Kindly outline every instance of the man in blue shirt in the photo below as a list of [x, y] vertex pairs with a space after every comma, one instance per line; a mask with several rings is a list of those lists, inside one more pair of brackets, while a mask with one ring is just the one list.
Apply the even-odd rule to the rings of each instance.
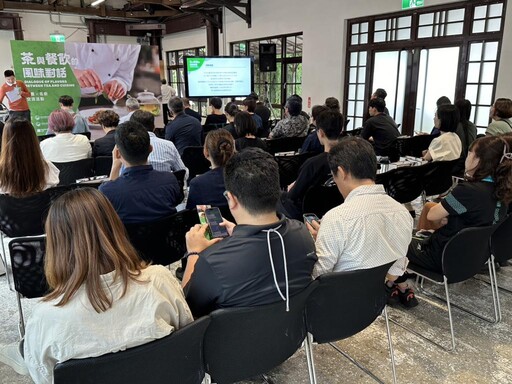
[[[180, 203], [181, 197], [180, 187], [176, 178], [172, 173], [156, 171], [148, 162], [148, 157], [152, 150], [148, 131], [139, 123], [130, 121], [120, 124], [116, 130], [115, 137], [116, 145], [112, 153], [113, 157], [113, 162], [109, 181], [101, 185], [99, 189], [110, 201], [124, 224], [154, 221], [170, 215], [176, 212], [175, 206]], [[124, 165], [124, 170], [120, 172]]]
[[202, 127], [200, 122], [195, 118], [186, 114], [184, 111], [183, 101], [178, 97], [173, 97], [168, 104], [170, 113], [173, 120], [168, 123], [165, 129], [165, 140], [171, 140], [179, 151], [180, 155], [183, 155], [184, 148], [191, 146], [202, 146]]

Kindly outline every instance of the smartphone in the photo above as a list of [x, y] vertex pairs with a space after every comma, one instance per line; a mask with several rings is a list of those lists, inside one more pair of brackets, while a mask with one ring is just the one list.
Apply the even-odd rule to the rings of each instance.
[[205, 213], [206, 220], [209, 226], [210, 233], [212, 238], [224, 238], [229, 236], [226, 228], [220, 225], [223, 221], [223, 219], [220, 210], [216, 207], [211, 208], [206, 208]]
[[315, 221], [318, 223], [320, 223], [320, 219], [318, 218], [316, 214], [312, 213], [307, 213], [303, 215], [304, 220], [311, 225], [312, 225], [312, 222]]

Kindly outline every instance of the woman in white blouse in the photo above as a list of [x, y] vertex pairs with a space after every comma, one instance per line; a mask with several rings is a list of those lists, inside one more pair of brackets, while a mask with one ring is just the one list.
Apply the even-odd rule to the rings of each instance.
[[456, 132], [460, 119], [459, 111], [455, 105], [450, 104], [446, 105], [440, 105], [437, 110], [434, 119], [434, 126], [440, 130], [440, 136], [435, 138], [431, 143], [428, 149], [423, 154], [423, 159], [430, 161], [449, 161], [459, 159], [462, 151], [462, 144], [460, 139]]
[[7, 194], [17, 197], [24, 197], [44, 190], [50, 187], [56, 186], [59, 182], [59, 170], [49, 161], [43, 157], [34, 128], [30, 122], [26, 120], [13, 120], [7, 122], [3, 130], [0, 160], [0, 193]]

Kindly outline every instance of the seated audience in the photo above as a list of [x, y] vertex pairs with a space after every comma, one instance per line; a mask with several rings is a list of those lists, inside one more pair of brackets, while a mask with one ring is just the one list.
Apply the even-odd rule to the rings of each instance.
[[98, 121], [102, 128], [105, 133], [104, 137], [96, 139], [94, 142], [92, 150], [93, 157], [102, 156], [112, 156], [112, 151], [115, 145], [115, 130], [119, 123], [119, 118], [118, 114], [110, 110], [101, 111], [98, 115]]
[[157, 137], [154, 132], [155, 126], [155, 118], [153, 114], [146, 111], [139, 110], [134, 112], [130, 120], [141, 124], [148, 132], [152, 149], [148, 159], [154, 170], [165, 172], [173, 172], [181, 170], [186, 170], [188, 175], [188, 171], [183, 162], [178, 151], [175, 146], [171, 141], [162, 139]]
[[258, 306], [286, 300], [286, 307], [293, 300], [293, 296], [301, 291], [310, 283], [312, 268], [317, 259], [312, 238], [303, 224], [276, 214], [275, 207], [280, 195], [278, 165], [271, 155], [257, 148], [249, 148], [232, 156], [225, 167], [225, 176], [226, 196], [230, 210], [237, 223], [224, 222], [230, 236], [222, 240], [209, 240], [205, 239], [206, 225], [197, 225], [188, 232], [186, 237], [188, 261], [182, 284], [190, 307], [194, 316], [198, 317], [220, 308]]
[[[313, 277], [330, 272], [347, 271], [372, 268], [389, 263], [394, 262], [388, 272], [388, 280], [394, 281], [405, 272], [408, 262], [405, 256], [411, 239], [413, 224], [413, 220], [408, 211], [386, 193], [382, 185], [375, 184], [377, 165], [375, 153], [370, 144], [359, 137], [346, 137], [330, 149], [328, 156], [329, 165], [335, 182], [344, 199], [344, 203], [326, 213], [320, 224], [314, 220], [312, 224], [307, 224], [309, 230], [316, 239], [316, 248], [318, 259], [313, 271]], [[404, 283], [398, 299], [406, 306], [414, 306], [418, 303], [409, 299], [410, 290]]]
[[249, 97], [243, 100], [243, 105], [242, 110], [250, 114], [252, 118], [253, 118], [257, 128], [257, 132], [256, 136], [261, 137], [266, 137], [266, 130], [264, 130], [262, 118], [258, 115], [255, 113], [256, 107], [256, 100], [253, 98]]
[[[331, 110], [335, 112], [340, 112], [334, 108], [329, 108], [325, 106], [315, 105], [312, 109], [311, 113], [312, 115], [311, 119], [312, 123], [310, 128], [312, 128], [311, 132], [306, 138], [300, 150], [301, 153], [308, 152], [316, 153], [320, 153], [324, 152], [324, 146], [320, 143], [317, 132], [317, 125], [316, 121], [321, 112], [328, 110]], [[333, 97], [329, 99], [334, 99]]]
[[36, 383], [53, 383], [53, 367], [59, 362], [98, 356], [131, 348], [162, 338], [193, 321], [191, 314], [179, 284], [168, 269], [162, 266], [147, 266], [141, 260], [126, 235], [125, 229], [108, 200], [95, 189], [83, 188], [65, 194], [55, 201], [50, 209], [46, 223], [46, 235], [45, 275], [50, 288], [49, 293], [37, 303], [27, 323], [22, 357], [17, 344], [3, 347], [0, 360], [13, 367], [18, 373], [29, 374]]
[[266, 106], [264, 102], [259, 101], [259, 95], [254, 92], [253, 92], [249, 95], [249, 99], [250, 97], [256, 101], [256, 105], [254, 113], [260, 117], [262, 121], [263, 131], [264, 132], [263, 137], [267, 137], [268, 135], [269, 130], [270, 126], [270, 121], [271, 113], [270, 109]]
[[206, 137], [203, 152], [205, 157], [211, 164], [211, 170], [201, 175], [194, 177], [190, 182], [189, 194], [186, 207], [193, 210], [197, 205], [228, 206], [224, 195], [225, 189], [223, 171], [226, 164], [233, 155], [235, 151], [235, 144], [231, 135], [225, 129], [217, 129], [208, 133]]
[[381, 156], [389, 156], [392, 151], [391, 145], [397, 137], [401, 135], [396, 124], [390, 116], [385, 113], [385, 101], [381, 98], [373, 98], [369, 101], [368, 108], [370, 118], [363, 123], [363, 128], [361, 132], [361, 138], [372, 141], [374, 146], [376, 155]]
[[59, 169], [48, 160], [43, 157], [34, 128], [30, 122], [26, 120], [19, 120], [16, 119], [8, 121], [5, 125], [2, 137], [2, 150], [0, 154], [0, 194], [8, 194], [15, 197], [25, 197], [42, 191], [48, 188], [58, 185], [59, 181]]
[[74, 126], [74, 121], [71, 115], [67, 112], [63, 110], [55, 110], [50, 115], [48, 119], [48, 126], [50, 130], [56, 133], [57, 136], [46, 139], [40, 143], [40, 147], [45, 158], [52, 162], [62, 163], [75, 161], [91, 157], [92, 149], [88, 139], [86, 136], [79, 134], [75, 135], [71, 133]]
[[[370, 101], [375, 99], [380, 98], [385, 102], [386, 96], [387, 98], [387, 93], [384, 89], [380, 88], [377, 88], [370, 98]], [[363, 123], [370, 118], [371, 118], [369, 111], [366, 111], [363, 118]], [[384, 107], [384, 111], [382, 112], [389, 116], [391, 116], [387, 107]]]
[[335, 112], [341, 113], [341, 108], [340, 103], [338, 99], [334, 97], [329, 97], [327, 98], [326, 98], [324, 106], [330, 110], [334, 111]]
[[131, 97], [126, 100], [126, 107], [128, 111], [128, 114], [120, 118], [120, 123], [123, 123], [129, 121], [132, 115], [135, 111], [140, 109], [140, 105], [137, 99]]
[[[67, 95], [59, 96], [59, 104], [61, 109], [66, 111], [71, 114], [75, 123], [71, 133], [75, 134], [89, 132], [89, 127], [86, 119], [78, 112], [74, 112], [73, 107], [74, 101], [72, 97]], [[47, 134], [52, 133], [49, 128]]]
[[239, 112], [235, 117], [234, 124], [235, 122], [235, 127], [238, 138], [235, 142], [236, 150], [240, 151], [248, 147], [257, 147], [262, 149], [266, 151], [268, 150], [266, 143], [261, 139], [256, 137], [257, 128], [255, 123], [251, 115], [247, 112]]
[[324, 147], [324, 152], [308, 159], [304, 163], [300, 168], [297, 180], [288, 187], [288, 192], [282, 194], [279, 209], [283, 211], [287, 217], [293, 218], [298, 220], [302, 220], [302, 206], [303, 200], [309, 188], [322, 184], [330, 178], [330, 169], [327, 159], [329, 150], [337, 143], [343, 127], [343, 116], [339, 113], [328, 110], [323, 112], [318, 116], [317, 123], [317, 134], [320, 142]]
[[423, 159], [430, 161], [450, 161], [460, 158], [462, 150], [462, 144], [460, 139], [456, 132], [460, 119], [458, 109], [453, 105], [444, 104], [438, 107], [434, 119], [435, 128], [439, 130], [440, 136], [433, 139], [427, 151], [423, 151]]
[[207, 115], [205, 123], [203, 129], [205, 133], [222, 127], [226, 124], [227, 120], [225, 115], [222, 111], [222, 99], [218, 97], [213, 97], [209, 99], [209, 105], [211, 109], [211, 114]]
[[176, 177], [171, 172], [162, 172], [154, 170], [152, 165], [148, 165], [148, 157], [152, 150], [148, 132], [142, 125], [136, 122], [129, 121], [118, 126], [115, 134], [116, 146], [113, 152], [113, 162], [110, 176], [110, 180], [100, 185], [99, 190], [106, 195], [121, 219], [125, 224], [129, 223], [148, 222], [163, 218], [176, 212], [175, 208], [181, 201], [181, 191]]
[[512, 123], [510, 119], [512, 116], [512, 100], [505, 98], [498, 98], [491, 107], [490, 112], [490, 116], [492, 120], [488, 127], [486, 131], [486, 135], [495, 135], [512, 132]]
[[[476, 140], [471, 144], [465, 164], [466, 181], [459, 183], [439, 204], [427, 203], [422, 214], [420, 229], [432, 231], [432, 235], [426, 239], [413, 238], [407, 254], [408, 259], [416, 264], [433, 272], [442, 273], [442, 259], [443, 249], [450, 239], [464, 228], [486, 226], [496, 223], [504, 218], [507, 212], [507, 207], [512, 200], [512, 149], [512, 136], [487, 136]], [[425, 225], [425, 216], [429, 223]]]
[[294, 137], [301, 137], [306, 136], [309, 128], [308, 119], [301, 114], [302, 110], [302, 104], [297, 97], [289, 97], [285, 105], [285, 118], [279, 121], [274, 129], [270, 133], [269, 138]]
[[234, 117], [235, 119], [236, 114], [240, 112], [236, 103], [234, 102], [230, 102], [226, 104], [225, 109], [224, 109], [227, 120], [227, 125], [223, 127], [224, 129], [228, 130], [228, 132], [232, 134], [233, 138], [236, 140], [238, 137], [236, 133], [234, 122]]
[[184, 111], [186, 114], [195, 118], [200, 122], [201, 122], [202, 118], [201, 119], [201, 114], [192, 109], [190, 105], [190, 100], [187, 98], [185, 97], [181, 98], [181, 99], [183, 103]]
[[467, 157], [468, 149], [472, 142], [476, 139], [477, 135], [477, 129], [474, 123], [469, 120], [471, 114], [471, 110], [472, 106], [470, 101], [466, 99], [458, 99], [455, 103], [460, 115], [460, 121], [457, 127], [456, 133], [459, 137], [461, 141], [462, 147], [462, 157], [465, 158]]
[[[444, 96], [441, 96], [436, 102], [436, 106], [437, 110], [441, 105], [451, 105], [451, 101], [448, 97]], [[440, 135], [440, 133], [439, 129], [434, 126], [430, 134], [436, 137]]]
[[169, 101], [169, 109], [172, 119], [165, 128], [165, 140], [171, 140], [177, 148], [181, 156], [185, 147], [192, 146], [201, 146], [202, 130], [201, 123], [195, 118], [185, 113], [183, 103], [181, 99], [176, 96]]

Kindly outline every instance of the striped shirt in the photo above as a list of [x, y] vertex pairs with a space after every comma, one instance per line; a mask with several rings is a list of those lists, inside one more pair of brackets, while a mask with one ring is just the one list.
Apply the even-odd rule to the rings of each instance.
[[406, 208], [387, 195], [382, 185], [364, 185], [356, 188], [349, 193], [344, 203], [326, 213], [323, 219], [317, 236], [316, 245], [318, 260], [313, 271], [313, 277], [330, 272], [346, 271], [372, 268], [395, 261], [394, 265], [390, 268], [389, 273], [396, 276], [402, 275], [407, 265], [407, 250], [412, 237], [413, 220]]
[[150, 137], [150, 144], [152, 145], [153, 149], [148, 158], [149, 162], [155, 170], [165, 172], [173, 172], [184, 169], [186, 170], [185, 181], [188, 177], [188, 170], [185, 166], [174, 144], [170, 141], [159, 138], [152, 132], [148, 132]]

